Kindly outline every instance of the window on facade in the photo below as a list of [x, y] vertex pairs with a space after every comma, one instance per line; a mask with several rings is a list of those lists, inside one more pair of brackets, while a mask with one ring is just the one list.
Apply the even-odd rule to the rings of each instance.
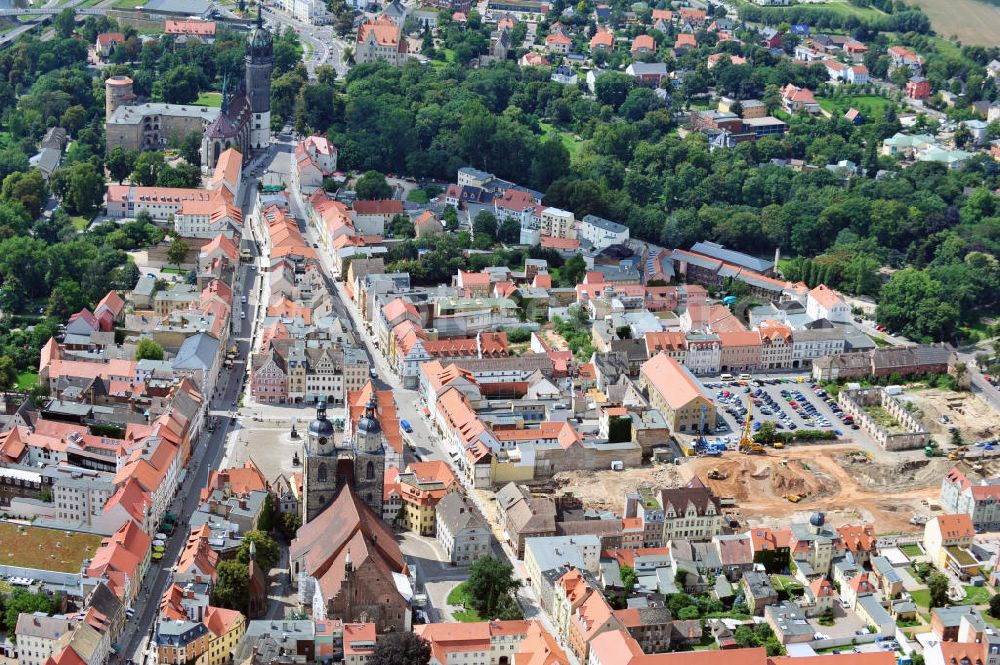
[[318, 468], [317, 475], [317, 480], [320, 482], [326, 482], [328, 478], [328, 474], [327, 467], [325, 463], [321, 463]]

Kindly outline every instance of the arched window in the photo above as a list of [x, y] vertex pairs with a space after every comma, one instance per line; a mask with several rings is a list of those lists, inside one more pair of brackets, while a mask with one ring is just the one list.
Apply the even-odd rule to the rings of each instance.
[[374, 479], [375, 475], [375, 468], [373, 462], [369, 461], [367, 464], [366, 473], [366, 479]]
[[317, 480], [320, 482], [327, 482], [328, 476], [327, 467], [325, 463], [321, 463], [318, 468], [317, 475]]

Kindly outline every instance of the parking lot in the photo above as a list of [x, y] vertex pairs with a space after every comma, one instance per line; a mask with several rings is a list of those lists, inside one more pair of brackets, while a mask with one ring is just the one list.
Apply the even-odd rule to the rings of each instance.
[[855, 427], [850, 416], [844, 416], [835, 400], [807, 377], [779, 377], [755, 376], [749, 379], [743, 374], [743, 379], [724, 381], [719, 378], [703, 378], [702, 382], [708, 392], [714, 396], [718, 409], [717, 437], [735, 446], [746, 420], [748, 403], [752, 404], [752, 430], [757, 432], [763, 422], [771, 421], [779, 432], [794, 432], [800, 430], [831, 430], [839, 437], [867, 443], [867, 436]]

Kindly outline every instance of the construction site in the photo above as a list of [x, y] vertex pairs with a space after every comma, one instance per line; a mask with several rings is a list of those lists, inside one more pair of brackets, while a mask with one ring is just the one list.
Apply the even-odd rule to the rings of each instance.
[[907, 389], [901, 397], [905, 401], [911, 402], [914, 406], [916, 415], [922, 420], [924, 426], [931, 434], [934, 440], [943, 445], [951, 442], [952, 438], [951, 428], [955, 427], [964, 443], [969, 444], [984, 440], [992, 440], [1000, 437], [1000, 415], [980, 398], [971, 392], [957, 392], [933, 388], [935, 389]]
[[573, 494], [588, 507], [620, 511], [625, 490], [645, 486], [657, 488], [679, 487], [696, 476], [708, 484], [717, 495], [736, 506], [726, 512], [744, 526], [787, 524], [790, 519], [807, 519], [812, 512], [823, 510], [834, 525], [866, 520], [875, 522], [882, 533], [900, 533], [918, 530], [922, 519], [931, 516], [931, 507], [936, 503], [942, 477], [954, 462], [943, 458], [911, 459], [894, 464], [876, 463], [868, 453], [850, 444], [832, 444], [795, 447], [762, 455], [731, 453], [721, 457], [698, 457], [686, 459], [681, 465], [660, 465], [621, 472], [560, 473], [538, 491], [545, 494]]
[[[824, 511], [833, 525], [870, 521], [878, 524], [880, 533], [904, 533], [919, 530], [936, 509], [942, 477], [957, 460], [964, 459], [971, 471], [989, 475], [1000, 471], [1000, 446], [984, 446], [982, 442], [1000, 437], [1000, 416], [974, 394], [908, 386], [899, 399], [912, 403], [912, 414], [921, 419], [942, 449], [934, 456], [925, 456], [923, 451], [889, 452], [862, 440], [817, 444], [794, 444], [781, 449], [753, 445], [748, 421], [743, 422], [736, 450], [713, 449], [714, 442], [698, 445], [699, 451], [675, 464], [657, 464], [618, 471], [562, 472], [532, 490], [543, 495], [573, 495], [589, 508], [620, 512], [625, 492], [640, 487], [665, 488], [681, 486], [697, 476], [725, 501], [730, 517], [742, 526], [787, 524], [791, 520], [805, 520], [816, 510]], [[952, 447], [954, 427], [965, 445], [959, 449]]]

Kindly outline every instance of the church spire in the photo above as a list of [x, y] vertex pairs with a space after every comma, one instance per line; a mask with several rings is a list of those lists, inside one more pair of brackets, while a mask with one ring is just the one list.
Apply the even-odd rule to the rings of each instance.
[[258, 0], [257, 28], [261, 28], [263, 26], [262, 11], [262, 0]]

